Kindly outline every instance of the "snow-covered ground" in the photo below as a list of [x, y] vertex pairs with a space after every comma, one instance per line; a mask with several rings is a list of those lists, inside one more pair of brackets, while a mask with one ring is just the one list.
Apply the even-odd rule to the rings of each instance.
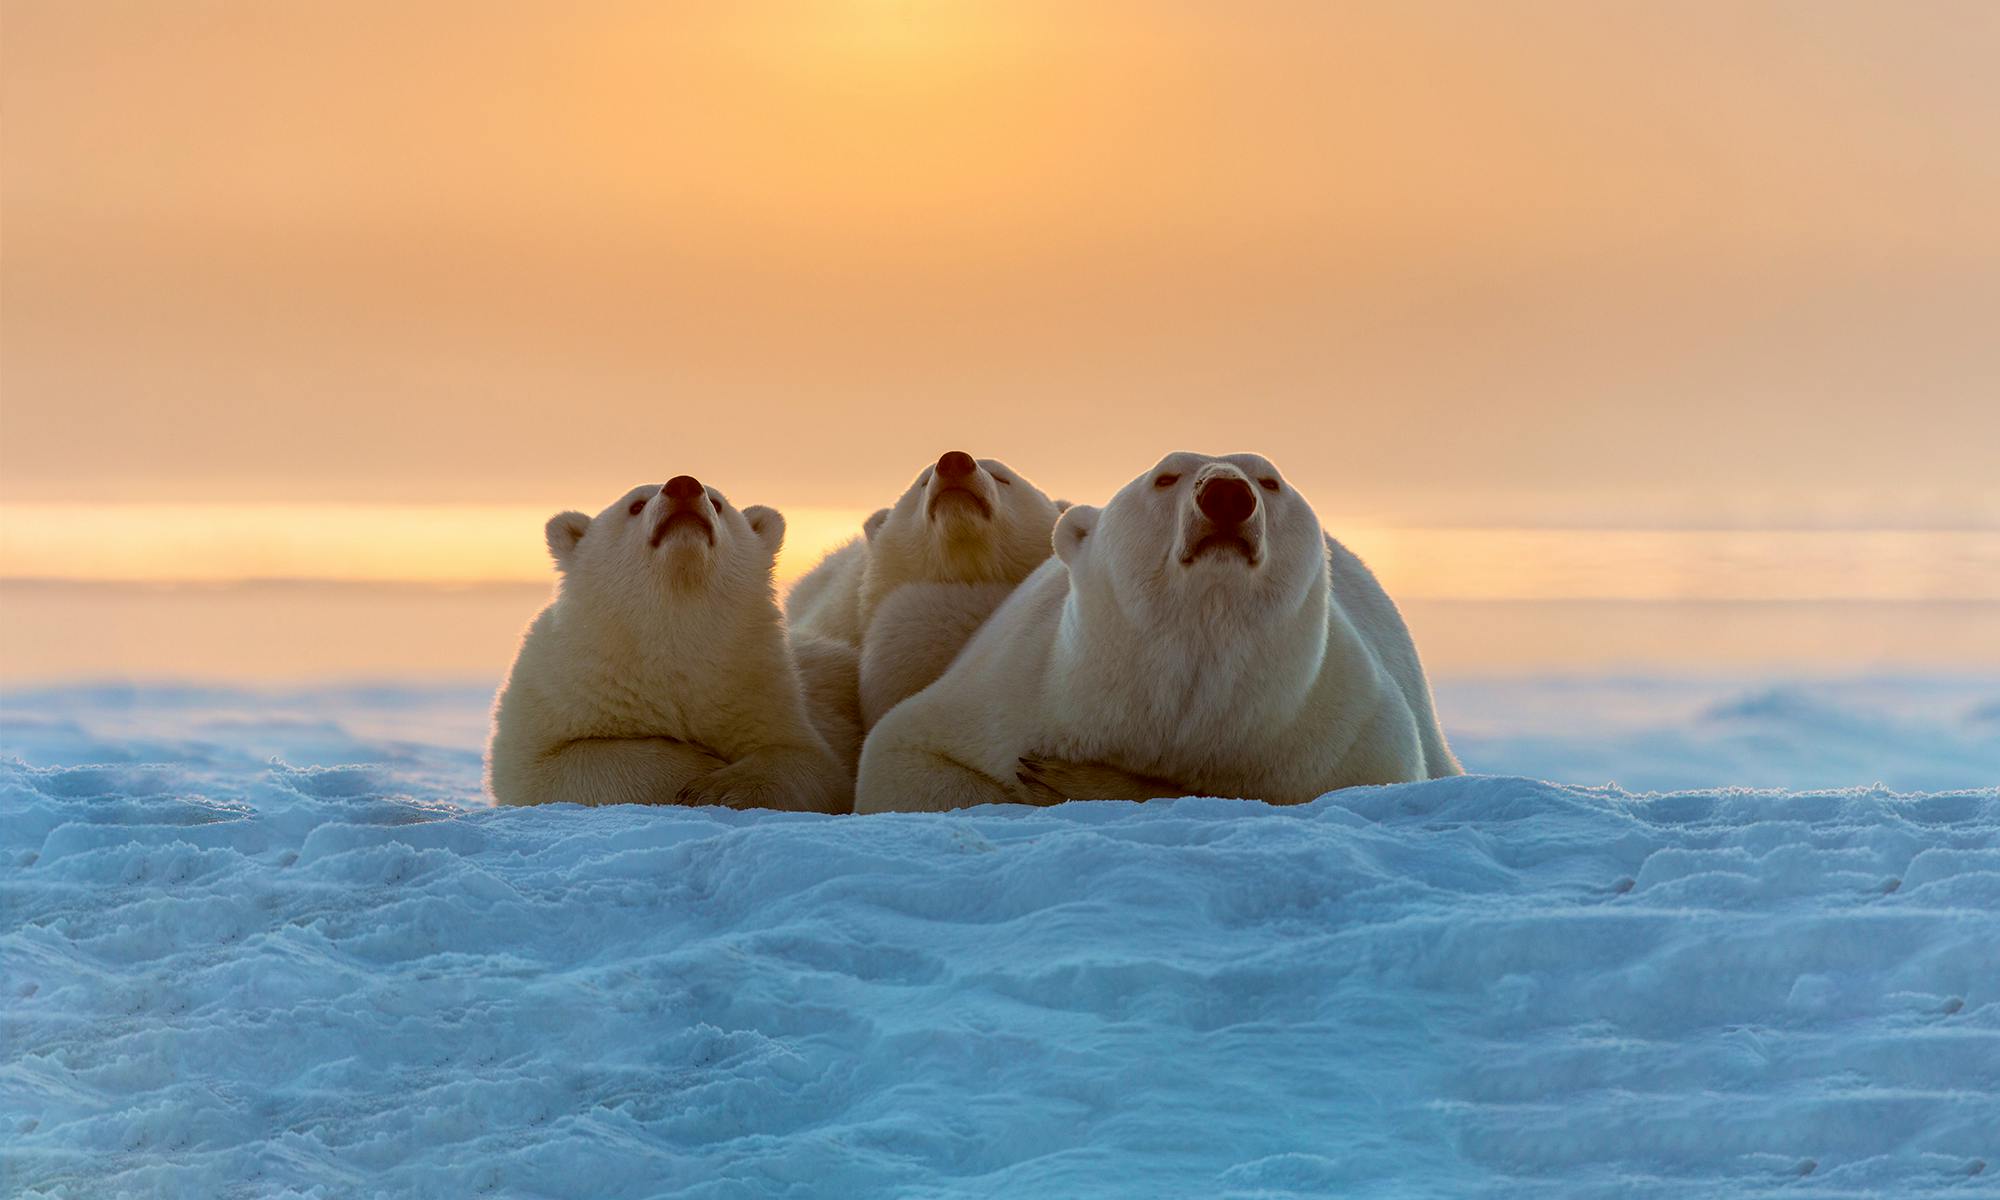
[[0, 889], [0, 1193], [49, 1196], [1428, 1195], [2000, 1195], [2000, 680], [1883, 679], [1785, 685], [1604, 679], [1444, 681], [1439, 704], [1474, 778], [1338, 793], [1295, 810], [1215, 799], [852, 819], [656, 808], [490, 811], [477, 794], [487, 689], [55, 688], [0, 697]]

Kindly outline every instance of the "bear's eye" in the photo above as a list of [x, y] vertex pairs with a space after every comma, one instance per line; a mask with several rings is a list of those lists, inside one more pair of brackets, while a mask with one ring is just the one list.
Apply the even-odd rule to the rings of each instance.
[[1011, 486], [1013, 482], [1009, 479], [996, 474], [992, 477], [1001, 485], [1006, 486]]
[[628, 507], [628, 514], [635, 516], [642, 512], [648, 503], [647, 499], [643, 498], [633, 501]]
[[1280, 490], [1280, 484], [1277, 479], [1269, 477], [1259, 479], [1260, 486], [1266, 490], [1274, 492]]
[[1178, 473], [1163, 473], [1154, 480], [1155, 488], [1169, 488], [1175, 485], [1181, 477]]

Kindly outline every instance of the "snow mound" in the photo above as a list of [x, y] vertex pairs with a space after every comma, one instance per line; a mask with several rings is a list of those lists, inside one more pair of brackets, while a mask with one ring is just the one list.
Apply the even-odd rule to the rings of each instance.
[[[1347, 791], [1292, 810], [1213, 799], [850, 819], [693, 809], [468, 808], [465, 772], [424, 756], [379, 767], [246, 767], [223, 750], [182, 765], [0, 766], [0, 995], [5, 995], [4, 1178], [8, 1194], [226, 1196], [1431, 1195], [2000, 1194], [2000, 790], [1626, 793], [1489, 777]], [[339, 729], [292, 728], [282, 735], [338, 743]]]
[[1452, 744], [1469, 769], [1594, 784], [1615, 781], [1635, 790], [1683, 790], [1746, 786], [1799, 790], [1875, 784], [1912, 792], [1991, 786], [2000, 780], [2000, 681], [1988, 678], [1866, 678], [1783, 683], [1681, 679], [1558, 678], [1445, 681], [1437, 690]]

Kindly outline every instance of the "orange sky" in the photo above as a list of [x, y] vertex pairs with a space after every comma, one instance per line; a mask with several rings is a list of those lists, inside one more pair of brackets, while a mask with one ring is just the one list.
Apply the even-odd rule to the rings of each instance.
[[1966, 526], [2000, 524], [2000, 4], [1962, 3], [1056, 3], [849, 0], [761, 5], [3, 0], [4, 140], [0, 156], [0, 502], [424, 502], [594, 508], [632, 483], [690, 470], [746, 503], [867, 509], [893, 495], [925, 459], [953, 446], [1006, 458], [1053, 492], [1093, 501], [1171, 448], [1265, 450], [1324, 507], [1388, 523]]

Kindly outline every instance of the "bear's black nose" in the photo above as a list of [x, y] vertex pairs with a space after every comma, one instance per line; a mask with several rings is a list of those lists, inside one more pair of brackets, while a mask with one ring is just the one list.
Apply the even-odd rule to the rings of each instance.
[[1240, 524], [1255, 512], [1256, 499], [1247, 482], [1233, 476], [1222, 475], [1209, 478], [1197, 489], [1196, 498], [1198, 506], [1205, 516], [1218, 525], [1229, 526]]
[[969, 476], [976, 470], [976, 464], [971, 456], [961, 451], [953, 450], [941, 456], [936, 465], [937, 476], [943, 479], [956, 479]]
[[663, 491], [668, 498], [675, 500], [690, 500], [703, 493], [703, 487], [697, 479], [688, 475], [678, 475], [669, 480], [664, 486]]

